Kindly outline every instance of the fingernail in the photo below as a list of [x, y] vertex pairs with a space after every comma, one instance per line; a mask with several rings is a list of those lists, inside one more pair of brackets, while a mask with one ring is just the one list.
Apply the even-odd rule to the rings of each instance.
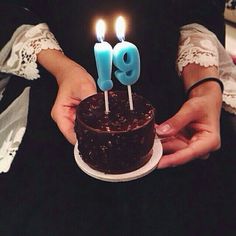
[[164, 134], [170, 131], [171, 130], [171, 126], [168, 124], [164, 124], [159, 126], [156, 128], [157, 133], [160, 134]]

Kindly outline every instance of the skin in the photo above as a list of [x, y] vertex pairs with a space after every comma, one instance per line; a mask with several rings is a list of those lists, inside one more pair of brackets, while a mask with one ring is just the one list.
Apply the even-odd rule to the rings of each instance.
[[65, 137], [71, 144], [75, 145], [76, 141], [76, 136], [74, 130], [75, 108], [81, 101], [87, 97], [96, 93], [96, 85], [93, 79], [89, 73], [82, 67], [78, 64], [73, 61], [59, 51], [50, 49], [48, 50], [42, 50], [38, 55], [38, 62], [43, 66], [56, 78], [58, 85], [58, 91], [57, 96], [55, 102], [51, 111], [51, 117], [56, 123], [58, 127]]
[[[156, 131], [159, 136], [167, 138], [163, 143], [164, 154], [158, 165], [160, 169], [182, 165], [197, 158], [205, 159], [210, 152], [217, 150], [220, 146], [220, 131], [219, 124], [222, 96], [219, 85], [215, 82], [210, 81], [202, 84], [192, 90], [188, 99], [177, 113], [172, 117], [163, 123], [156, 126]], [[67, 57], [59, 51], [47, 49], [41, 51], [38, 55], [38, 62], [47, 69], [50, 73], [54, 75], [57, 81], [59, 89], [54, 105], [51, 112], [52, 117], [67, 140], [73, 145], [77, 142], [74, 130], [75, 108], [84, 98], [96, 93], [96, 85], [90, 74], [82, 67]], [[211, 77], [219, 77], [218, 70], [216, 67], [209, 67], [205, 68], [195, 64], [189, 64], [184, 69], [182, 75], [184, 84], [186, 89], [202, 78]]]
[[[220, 148], [220, 115], [222, 100], [222, 94], [219, 84], [213, 81], [210, 81], [202, 84], [192, 90], [188, 99], [177, 113], [173, 117], [156, 127], [157, 134], [162, 137], [173, 137], [170, 139], [166, 139], [167, 141], [163, 143], [164, 155], [161, 159], [158, 165], [159, 169], [182, 165], [194, 159], [199, 158], [205, 159], [210, 155], [208, 154]], [[184, 83], [186, 89], [202, 78], [211, 77], [219, 77], [218, 71], [216, 67], [207, 67], [207, 68], [194, 64], [190, 64], [185, 67], [182, 75]]]

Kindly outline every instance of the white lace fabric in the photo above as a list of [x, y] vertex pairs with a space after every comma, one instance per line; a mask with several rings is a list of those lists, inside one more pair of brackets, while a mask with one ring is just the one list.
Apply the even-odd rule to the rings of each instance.
[[2, 72], [14, 74], [21, 77], [32, 80], [40, 77], [39, 72], [37, 68], [37, 55], [41, 50], [46, 49], [53, 49], [62, 51], [57, 41], [54, 36], [50, 31], [46, 23], [42, 23], [35, 26], [29, 25], [24, 25], [18, 28], [17, 34], [13, 36], [15, 39], [11, 48], [11, 52], [8, 59], [6, 61], [2, 66], [1, 70]]
[[[1, 78], [0, 80], [0, 102], [3, 97], [3, 94], [8, 83], [10, 78], [10, 76], [4, 75], [2, 75], [2, 80]], [[0, 74], [0, 79], [1, 77], [1, 76]]]
[[[14, 100], [6, 110], [0, 114], [0, 135], [1, 133], [0, 140], [0, 173], [7, 172], [10, 168], [12, 162], [18, 149], [21, 142], [26, 129], [28, 112], [29, 94], [29, 88], [26, 88], [18, 98]], [[24, 106], [21, 105], [24, 104]]]
[[[1, 104], [1, 100], [4, 95], [5, 88], [12, 74], [31, 80], [36, 79], [40, 77], [37, 67], [37, 54], [44, 49], [53, 49], [62, 51], [58, 43], [46, 24], [42, 23], [37, 25], [23, 25], [17, 28], [9, 42], [0, 50], [0, 73], [0, 85], [0, 106]], [[27, 121], [29, 101], [29, 88], [26, 88], [21, 95], [14, 100], [8, 107], [7, 109], [0, 114], [0, 173], [4, 172], [8, 172], [24, 135], [27, 125]]]
[[178, 54], [177, 59], [177, 69], [180, 76], [181, 76], [184, 67], [192, 63], [198, 64], [205, 67], [214, 66], [218, 67], [219, 71], [220, 78], [224, 85], [223, 102], [223, 108], [227, 111], [236, 114], [236, 67], [234, 64], [232, 59], [225, 49], [222, 45], [217, 38], [215, 34], [208, 30], [204, 26], [197, 24], [190, 24], [182, 27], [181, 30]]

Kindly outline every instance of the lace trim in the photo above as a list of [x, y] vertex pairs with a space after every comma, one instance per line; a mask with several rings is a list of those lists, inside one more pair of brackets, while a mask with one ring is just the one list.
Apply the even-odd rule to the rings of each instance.
[[[179, 49], [177, 61], [177, 67], [179, 75], [180, 75], [183, 70], [183, 68], [187, 65], [191, 63], [195, 63], [205, 67], [214, 66], [218, 66], [219, 62], [219, 57], [217, 51], [217, 49], [210, 40], [206, 39], [203, 39], [198, 42], [201, 45], [197, 46], [193, 43], [191, 43], [191, 38], [187, 37], [183, 44], [179, 47]], [[208, 48], [209, 49], [204, 49], [204, 48]]]
[[1, 90], [0, 93], [0, 102], [3, 97], [3, 94], [5, 90], [5, 88]]
[[19, 129], [15, 135], [13, 135], [14, 131], [12, 130], [4, 141], [2, 146], [0, 148], [0, 173], [4, 172], [5, 173], [9, 171], [12, 162], [18, 149], [19, 149], [19, 144], [20, 144], [25, 132], [26, 128], [24, 127], [23, 127]]
[[223, 108], [227, 111], [231, 113], [236, 114], [236, 68], [232, 61], [231, 57], [228, 54], [215, 35], [215, 34], [208, 30], [204, 26], [197, 24], [189, 24], [181, 27], [181, 34], [179, 46], [178, 56], [176, 61], [177, 63], [177, 69], [180, 76], [182, 71], [187, 64], [191, 63], [195, 63], [205, 67], [212, 66], [217, 66], [219, 70], [219, 74], [222, 81], [224, 85], [223, 102]]
[[227, 111], [236, 115], [236, 95], [234, 96], [232, 96], [226, 95], [224, 93], [223, 98], [223, 108]]
[[40, 77], [39, 72], [37, 68], [37, 55], [41, 50], [45, 49], [49, 49], [62, 50], [59, 45], [53, 34], [49, 30], [48, 26], [43, 23], [32, 27], [27, 31], [24, 35], [17, 39], [12, 48], [11, 56], [7, 61], [7, 66], [11, 67], [10, 71], [8, 71], [3, 69], [3, 72], [9, 72], [17, 75], [24, 78], [32, 80]]
[[21, 95], [12, 102], [0, 115], [0, 172], [7, 172], [10, 168], [12, 162], [14, 158], [22, 140], [25, 132], [26, 131], [28, 112], [29, 100], [29, 96], [30, 88], [28, 87], [24, 89]]
[[222, 80], [222, 81], [224, 84], [223, 104], [223, 108], [227, 111], [231, 113], [236, 114], [236, 85], [235, 81], [229, 80]]
[[5, 77], [0, 75], [0, 102], [2, 100], [3, 96], [5, 90], [7, 85], [10, 78], [10, 76]]
[[226, 0], [226, 2], [225, 7], [229, 9], [236, 9], [236, 0]]

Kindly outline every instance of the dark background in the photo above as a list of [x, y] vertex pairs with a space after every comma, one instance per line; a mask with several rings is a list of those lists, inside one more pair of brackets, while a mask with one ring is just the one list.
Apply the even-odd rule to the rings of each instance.
[[[57, 89], [55, 81], [48, 73], [41, 68], [41, 79], [33, 82], [25, 81], [15, 76], [9, 85], [3, 103], [5, 107], [25, 86], [30, 85], [31, 89], [29, 116], [29, 123], [23, 141], [8, 173], [0, 175], [0, 235], [18, 236], [75, 235], [158, 235], [162, 236], [183, 235], [235, 235], [236, 231], [235, 223], [236, 211], [235, 202], [236, 198], [235, 183], [236, 178], [235, 165], [235, 129], [232, 122], [233, 118], [229, 113], [222, 112], [221, 130], [222, 134], [222, 148], [211, 155], [207, 161], [197, 160], [180, 167], [163, 170], [156, 170], [144, 178], [125, 183], [107, 183], [96, 180], [83, 173], [77, 166], [73, 156], [73, 148], [64, 138], [50, 117], [50, 111], [55, 98]], [[163, 17], [170, 17], [168, 1], [162, 4], [162, 8], [158, 7], [158, 3], [149, 1], [140, 8], [137, 3], [136, 9], [131, 5], [132, 1], [65, 1], [56, 0], [52, 1], [21, 1], [38, 16], [39, 21], [46, 21], [57, 38], [65, 53], [85, 67], [96, 79], [96, 69], [93, 56], [93, 46], [96, 41], [93, 25], [96, 15], [103, 16], [113, 27], [113, 10], [126, 13], [129, 20], [129, 30], [126, 38], [137, 45], [141, 53], [142, 65], [142, 76], [135, 87], [136, 91], [145, 95], [154, 103], [158, 110], [157, 121], [164, 120], [176, 111], [184, 98], [181, 81], [176, 75], [174, 66], [177, 40], [176, 27], [188, 18], [175, 22], [173, 17], [168, 19]], [[216, 20], [214, 29], [223, 41], [224, 35], [224, 30]], [[112, 33], [107, 35], [107, 40], [113, 44], [118, 42]], [[207, 15], [212, 13], [210, 9], [208, 14], [203, 12], [201, 19], [204, 20]], [[187, 10], [182, 8], [187, 14], [192, 15]], [[120, 84], [115, 84], [116, 88], [120, 88]], [[214, 1], [219, 3], [223, 1]]]

